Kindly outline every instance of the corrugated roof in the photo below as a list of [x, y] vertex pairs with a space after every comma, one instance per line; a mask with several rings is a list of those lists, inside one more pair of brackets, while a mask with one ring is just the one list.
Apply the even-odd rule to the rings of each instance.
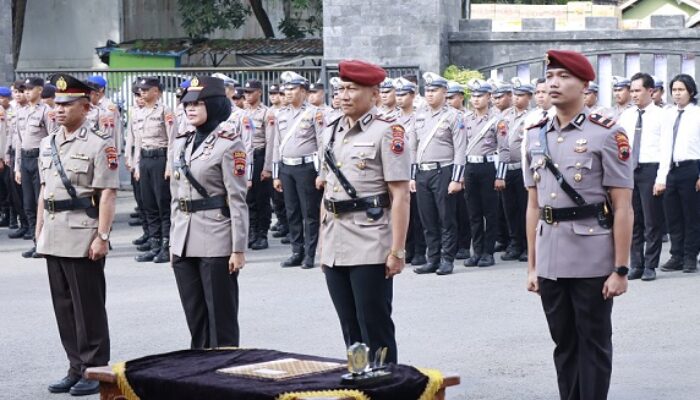
[[184, 39], [152, 39], [134, 40], [118, 44], [116, 47], [128, 52], [159, 54], [194, 54], [209, 53], [253, 55], [323, 55], [323, 40], [317, 38], [295, 39], [242, 39], [238, 40], [222, 39]]

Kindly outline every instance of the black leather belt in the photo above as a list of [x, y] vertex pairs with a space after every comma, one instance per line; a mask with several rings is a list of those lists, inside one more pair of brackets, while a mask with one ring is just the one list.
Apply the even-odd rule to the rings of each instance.
[[684, 161], [676, 162], [672, 162], [671, 165], [671, 169], [693, 165], [697, 165], [700, 164], [699, 160], [686, 160]]
[[22, 149], [21, 152], [21, 157], [24, 158], [38, 158], [39, 156], [40, 151], [39, 147], [34, 149], [26, 150]]
[[540, 219], [545, 221], [548, 224], [552, 224], [555, 222], [577, 220], [594, 217], [597, 217], [599, 213], [605, 211], [605, 203], [598, 203], [578, 207], [554, 208], [547, 206], [540, 208]]
[[349, 200], [335, 201], [324, 199], [324, 208], [329, 212], [336, 214], [340, 214], [358, 211], [364, 211], [370, 208], [382, 208], [389, 207], [391, 203], [389, 193], [385, 193], [380, 195], [358, 198]]
[[215, 196], [194, 200], [185, 199], [181, 198], [178, 201], [178, 208], [182, 211], [186, 213], [190, 213], [199, 211], [204, 210], [217, 209], [221, 209], [227, 206], [227, 197], [224, 195]]
[[50, 213], [65, 211], [80, 210], [86, 210], [92, 208], [96, 208], [97, 205], [92, 197], [81, 197], [79, 198], [63, 200], [44, 199], [44, 208]]
[[158, 148], [156, 149], [141, 149], [140, 153], [142, 158], [143, 157], [154, 158], [167, 156], [167, 148]]

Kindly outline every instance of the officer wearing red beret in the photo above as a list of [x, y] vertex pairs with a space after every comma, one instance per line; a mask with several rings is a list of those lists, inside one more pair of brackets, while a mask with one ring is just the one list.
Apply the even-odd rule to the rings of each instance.
[[348, 346], [356, 342], [368, 344], [373, 355], [379, 348], [386, 347], [388, 362], [397, 362], [397, 350], [392, 317], [393, 276], [401, 272], [405, 264], [405, 244], [410, 205], [409, 181], [410, 177], [410, 155], [407, 149], [404, 127], [396, 121], [382, 118], [374, 105], [379, 94], [378, 86], [387, 74], [380, 67], [361, 61], [344, 61], [339, 64], [340, 79], [339, 90], [344, 115], [331, 122], [322, 135], [322, 167], [317, 187], [324, 186], [321, 222], [321, 259], [329, 292], [340, 320], [345, 342]]
[[592, 113], [585, 107], [583, 93], [596, 75], [586, 57], [576, 52], [551, 50], [547, 54], [546, 82], [556, 114], [529, 127], [523, 145], [523, 172], [525, 185], [528, 189], [528, 205], [526, 215], [528, 247], [528, 290], [539, 293], [555, 346], [554, 357], [561, 399], [582, 399], [599, 400], [607, 398], [612, 368], [611, 315], [614, 297], [623, 294], [627, 288], [627, 277], [633, 218], [631, 202], [633, 183], [633, 165], [629, 143], [625, 131], [606, 117]]

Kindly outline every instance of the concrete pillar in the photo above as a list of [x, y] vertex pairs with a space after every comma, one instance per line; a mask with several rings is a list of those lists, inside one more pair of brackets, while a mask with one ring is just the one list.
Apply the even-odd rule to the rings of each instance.
[[13, 51], [12, 52], [13, 34], [12, 25], [11, 0], [0, 0], [0, 10], [7, 10], [4, 12], [0, 13], [0, 85], [7, 85], [14, 80]]
[[448, 60], [448, 32], [457, 32], [461, 15], [460, 0], [412, 0], [408, 6], [407, 2], [391, 0], [377, 0], [370, 2], [358, 2], [354, 0], [323, 0], [323, 19], [324, 59], [326, 63], [333, 64], [343, 59], [352, 58], [361, 59], [387, 66], [416, 65], [423, 71], [432, 71], [440, 73], [446, 68]]

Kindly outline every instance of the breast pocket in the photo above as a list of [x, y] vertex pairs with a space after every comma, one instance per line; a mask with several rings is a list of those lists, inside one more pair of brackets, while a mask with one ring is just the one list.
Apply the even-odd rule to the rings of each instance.
[[303, 119], [299, 125], [297, 135], [301, 138], [313, 138], [315, 134], [314, 122], [310, 119]]
[[87, 187], [91, 184], [91, 170], [92, 164], [91, 160], [72, 159], [65, 163], [64, 169], [72, 184]]
[[566, 167], [563, 172], [565, 179], [572, 187], [576, 188], [587, 187], [590, 183], [586, 182], [590, 177], [591, 170], [593, 161], [591, 157], [571, 157], [564, 160]]
[[29, 133], [38, 133], [42, 131], [43, 129], [43, 125], [41, 121], [42, 120], [29, 120], [27, 124]]
[[529, 167], [530, 169], [530, 173], [535, 184], [538, 188], [542, 188], [542, 175], [544, 171], [544, 160], [543, 156], [537, 156], [533, 157]]
[[39, 166], [44, 182], [46, 182], [48, 175], [50, 172], [50, 170], [52, 162], [50, 158], [41, 158], [39, 162]]
[[377, 155], [377, 150], [375, 146], [370, 147], [369, 146], [365, 147], [354, 147], [351, 154], [350, 158], [352, 163], [351, 170], [357, 176], [362, 177], [366, 176], [368, 170], [371, 170], [375, 159]]

